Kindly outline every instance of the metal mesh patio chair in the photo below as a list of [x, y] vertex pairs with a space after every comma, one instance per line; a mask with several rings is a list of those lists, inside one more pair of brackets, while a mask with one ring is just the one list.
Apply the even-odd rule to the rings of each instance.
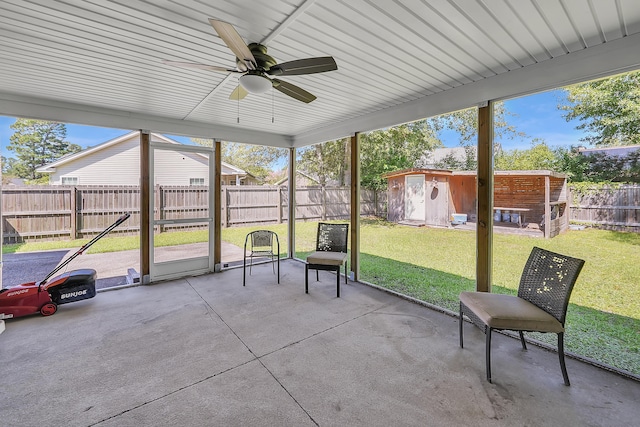
[[345, 285], [347, 282], [347, 256], [348, 224], [318, 223], [317, 235], [316, 250], [307, 257], [305, 269], [305, 293], [308, 293], [308, 273], [310, 269], [316, 270], [316, 280], [319, 280], [318, 270], [327, 270], [336, 272], [337, 280], [337, 297], [340, 298], [340, 268], [344, 263], [345, 269]]
[[274, 232], [267, 230], [257, 230], [246, 235], [244, 247], [243, 270], [243, 286], [246, 286], [246, 262], [248, 257], [250, 261], [250, 276], [252, 270], [253, 258], [269, 258], [272, 265], [273, 272], [275, 273], [274, 261], [277, 261], [277, 280], [280, 284], [280, 248], [278, 235]]
[[564, 324], [569, 300], [573, 287], [584, 264], [583, 260], [570, 257], [534, 247], [527, 261], [522, 274], [517, 296], [477, 292], [461, 292], [460, 297], [459, 328], [460, 347], [463, 347], [463, 315], [465, 315], [486, 334], [486, 378], [491, 383], [491, 360], [490, 355], [492, 330], [509, 330], [518, 331], [523, 350], [527, 349], [523, 332], [533, 332], [556, 333], [558, 337], [558, 354], [565, 385], [570, 386], [564, 358]]

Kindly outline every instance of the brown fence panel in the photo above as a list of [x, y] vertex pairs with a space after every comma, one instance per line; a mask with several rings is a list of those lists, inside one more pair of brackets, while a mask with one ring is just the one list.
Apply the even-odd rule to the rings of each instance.
[[124, 233], [135, 234], [139, 231], [140, 221], [139, 209], [140, 201], [140, 192], [138, 186], [75, 186], [76, 196], [74, 219], [76, 229], [74, 238], [83, 238], [90, 237], [99, 233], [113, 223], [123, 214], [128, 212], [132, 215], [126, 222], [118, 227], [113, 233]]
[[[177, 219], [184, 219], [208, 217], [209, 213], [208, 205], [209, 201], [209, 190], [208, 186], [157, 186], [154, 190], [155, 204], [156, 208], [154, 212], [156, 219], [164, 219], [168, 220]], [[174, 225], [170, 224], [163, 225], [161, 229], [155, 232], [206, 228], [209, 225], [204, 221], [203, 223], [181, 224]]]
[[[40, 186], [5, 188], [2, 195], [4, 230], [3, 243], [12, 243], [30, 240], [86, 238], [98, 233], [114, 222], [121, 215], [126, 212], [131, 214], [130, 219], [116, 229], [113, 233], [134, 234], [139, 233], [140, 221], [140, 192], [138, 186]], [[222, 222], [224, 227], [279, 223], [288, 221], [288, 188], [276, 186], [224, 186], [222, 190]], [[348, 187], [327, 187], [312, 186], [296, 188], [296, 220], [306, 221], [350, 219], [350, 191]], [[155, 219], [174, 219], [206, 217], [208, 213], [209, 191], [208, 186], [157, 186], [154, 190]], [[362, 190], [361, 215], [386, 216], [386, 193]], [[164, 225], [155, 232], [173, 231], [207, 227], [206, 223], [198, 224]]]
[[3, 188], [2, 201], [3, 243], [9, 243], [21, 242], [28, 239], [51, 239], [68, 238], [71, 232], [72, 192], [72, 187], [7, 187]]
[[570, 220], [582, 224], [607, 229], [623, 231], [640, 231], [640, 185], [625, 185], [618, 187], [596, 187], [571, 191]]

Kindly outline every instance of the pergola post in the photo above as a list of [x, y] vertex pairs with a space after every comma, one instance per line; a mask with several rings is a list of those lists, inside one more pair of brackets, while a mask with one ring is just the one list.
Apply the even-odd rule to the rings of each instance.
[[477, 220], [476, 287], [476, 291], [491, 292], [493, 220], [493, 102], [489, 101], [478, 107], [478, 145], [477, 149], [478, 157], [477, 184]]
[[295, 180], [296, 176], [296, 149], [292, 146], [289, 150], [288, 187], [288, 234], [287, 238], [288, 246], [287, 258], [295, 258], [295, 198], [296, 184]]
[[360, 266], [359, 262], [360, 248], [360, 161], [360, 134], [356, 133], [350, 138], [351, 166], [351, 185], [350, 189], [351, 201], [350, 217], [351, 227], [351, 280], [355, 281], [359, 280], [359, 274]]
[[140, 204], [139, 208], [140, 216], [140, 282], [143, 284], [148, 284], [150, 280], [150, 205], [151, 200], [150, 177], [150, 165], [149, 161], [150, 151], [150, 131], [144, 130], [140, 130]]
[[222, 168], [221, 153], [221, 141], [217, 139], [214, 142], [214, 160], [213, 164], [214, 170], [214, 179], [213, 186], [209, 186], [210, 190], [213, 187], [213, 194], [210, 193], [210, 197], [213, 197], [214, 213], [213, 211], [214, 243], [214, 251], [213, 255], [214, 269], [217, 272], [221, 270], [222, 247], [221, 223], [222, 225], [222, 213], [221, 209], [222, 205], [221, 201], [222, 197], [221, 172]]

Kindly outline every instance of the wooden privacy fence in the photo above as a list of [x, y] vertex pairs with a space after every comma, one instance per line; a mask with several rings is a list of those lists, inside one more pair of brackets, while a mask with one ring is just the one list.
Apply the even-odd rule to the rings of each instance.
[[624, 185], [612, 187], [598, 187], [574, 189], [570, 189], [571, 198], [569, 204], [571, 222], [612, 230], [640, 232], [640, 185]]
[[[2, 200], [3, 244], [34, 240], [75, 239], [94, 235], [106, 228], [125, 212], [131, 213], [131, 217], [114, 231], [121, 234], [138, 234], [140, 224], [140, 194], [138, 186], [32, 186], [26, 187], [7, 187], [3, 189]], [[222, 186], [222, 227], [280, 223], [288, 221], [288, 191], [286, 187], [268, 186]], [[296, 220], [321, 220], [348, 219], [350, 214], [350, 191], [348, 187], [298, 187], [296, 191]], [[154, 190], [154, 218], [159, 219], [176, 219], [206, 217], [208, 213], [208, 186], [157, 186]], [[361, 194], [361, 215], [386, 216], [386, 193], [362, 189]], [[167, 224], [156, 228], [156, 232], [190, 229], [204, 226], [196, 224]]]

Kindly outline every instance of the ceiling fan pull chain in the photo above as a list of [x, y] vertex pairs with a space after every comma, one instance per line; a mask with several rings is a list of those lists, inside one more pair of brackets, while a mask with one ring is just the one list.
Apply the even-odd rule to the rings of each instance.
[[274, 120], [274, 90], [272, 85], [272, 123], [276, 122]]
[[237, 94], [237, 122], [239, 125], [240, 121], [240, 92], [238, 89]]

